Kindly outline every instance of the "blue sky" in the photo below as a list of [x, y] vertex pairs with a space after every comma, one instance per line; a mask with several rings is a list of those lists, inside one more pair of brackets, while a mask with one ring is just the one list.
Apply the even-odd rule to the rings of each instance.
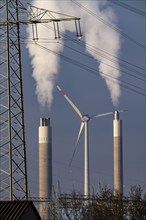
[[[32, 77], [32, 73], [31, 60], [26, 49], [24, 44], [22, 44], [23, 83], [24, 89], [25, 122], [26, 130], [26, 142], [27, 152], [28, 174], [30, 195], [37, 197], [38, 189], [38, 129], [40, 117], [50, 117], [53, 131], [53, 183], [56, 188], [58, 179], [60, 182], [62, 192], [71, 192], [73, 188], [83, 193], [83, 135], [82, 135], [71, 167], [69, 169], [69, 164], [75, 145], [80, 125], [80, 120], [78, 116], [66, 101], [55, 88], [54, 93], [54, 97], [51, 109], [41, 107], [37, 100], [35, 93], [36, 82]], [[141, 185], [146, 191], [146, 164], [145, 117], [146, 113], [145, 102], [145, 96], [126, 88], [121, 87], [122, 94], [120, 98], [118, 107], [114, 107], [111, 100], [110, 95], [104, 80], [88, 71], [79, 68], [79, 67], [60, 59], [60, 65], [58, 77], [56, 82], [61, 86], [69, 97], [78, 107], [82, 113], [92, 115], [112, 111], [116, 109], [128, 109], [128, 112], [123, 113], [119, 116], [123, 121], [123, 141], [124, 187], [126, 193], [132, 185]], [[113, 189], [113, 150], [112, 127], [113, 116], [108, 116], [89, 122], [90, 156], [90, 174], [91, 190], [94, 186], [95, 192], [98, 188], [99, 183], [104, 184]], [[146, 85], [144, 82], [146, 72], [141, 69], [146, 69], [145, 62], [146, 58], [145, 53], [145, 49], [139, 46], [127, 38], [121, 36], [121, 46], [119, 58], [127, 62], [127, 65], [135, 70], [134, 72], [120, 66], [122, 77], [119, 79], [133, 85], [132, 89], [136, 90], [136, 85], [145, 91]], [[118, 20], [117, 26], [125, 34], [146, 47], [145, 40], [145, 17], [120, 6], [114, 4], [109, 1], [108, 5], [113, 8]], [[64, 46], [63, 55], [76, 60], [93, 68], [98, 70], [98, 64], [93, 58], [76, 53]], [[123, 1], [122, 2], [146, 13], [146, 6], [144, 0], [133, 0]], [[88, 55], [85, 49], [71, 41], [69, 42], [65, 41], [64, 44], [78, 50], [86, 55]], [[71, 37], [75, 39], [73, 33], [67, 32]], [[122, 70], [134, 75], [132, 76], [122, 72]], [[83, 4], [87, 1], [78, 1]], [[81, 20], [81, 27], [83, 22], [87, 22]], [[96, 47], [95, 43], [93, 46]]]

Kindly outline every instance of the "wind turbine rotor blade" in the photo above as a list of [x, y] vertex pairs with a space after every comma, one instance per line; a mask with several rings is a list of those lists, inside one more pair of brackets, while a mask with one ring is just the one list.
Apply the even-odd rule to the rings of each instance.
[[81, 119], [82, 117], [82, 115], [80, 111], [75, 105], [68, 97], [61, 88], [57, 85], [57, 88], [61, 94], [61, 95], [65, 96], [64, 97], [73, 108], [80, 117]]
[[76, 146], [78, 144], [80, 137], [81, 134], [85, 124], [83, 123], [85, 122], [81, 122], [80, 130], [79, 131], [76, 143]]
[[118, 112], [118, 113], [127, 111], [129, 110], [119, 110], [115, 111], [106, 113], [98, 114], [90, 117], [91, 119], [100, 117], [110, 115], [116, 113], [114, 112]]
[[80, 128], [78, 136], [76, 143], [76, 145], [73, 153], [70, 161], [69, 166], [70, 167], [74, 158], [74, 156], [76, 152], [78, 144], [78, 142], [80, 138], [80, 136], [84, 127], [84, 123], [82, 121]]
[[69, 168], [71, 166], [75, 153], [77, 149], [77, 144], [72, 155], [69, 165]]
[[90, 118], [96, 118], [109, 115], [114, 114], [114, 112], [107, 112], [109, 113], [104, 113], [95, 115]]
[[129, 110], [127, 110], [117, 110], [117, 112], [125, 112]]

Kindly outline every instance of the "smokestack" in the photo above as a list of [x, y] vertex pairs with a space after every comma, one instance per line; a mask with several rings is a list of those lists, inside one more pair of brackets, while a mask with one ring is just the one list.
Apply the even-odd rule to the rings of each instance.
[[123, 161], [122, 138], [122, 122], [123, 121], [119, 120], [119, 112], [117, 111], [114, 112], [113, 129], [113, 135], [114, 153], [114, 193], [115, 195], [119, 194], [123, 194]]
[[[50, 212], [47, 200], [51, 200], [52, 194], [52, 129], [50, 125], [50, 118], [40, 118], [39, 135], [39, 195], [40, 201], [42, 200], [45, 202], [40, 202], [40, 215], [42, 220], [49, 220], [50, 218]], [[45, 201], [46, 199], [46, 203]]]

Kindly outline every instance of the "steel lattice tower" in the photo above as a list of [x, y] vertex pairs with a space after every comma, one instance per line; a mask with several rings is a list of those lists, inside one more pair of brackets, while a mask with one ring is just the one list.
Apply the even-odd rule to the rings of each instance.
[[20, 200], [28, 198], [27, 175], [26, 162], [26, 149], [25, 145], [24, 124], [23, 96], [22, 81], [21, 58], [20, 40], [19, 33], [20, 35], [19, 24], [19, 8], [17, 0], [1, 0], [0, 3], [0, 198], [9, 200], [20, 199]]

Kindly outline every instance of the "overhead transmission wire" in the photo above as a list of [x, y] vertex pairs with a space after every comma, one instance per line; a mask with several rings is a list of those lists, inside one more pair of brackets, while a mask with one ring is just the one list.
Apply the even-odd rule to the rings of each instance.
[[[75, 43], [81, 46], [81, 47], [85, 47], [85, 43], [86, 44], [86, 48], [90, 51], [94, 52], [95, 54], [97, 53], [101, 56], [104, 57], [109, 60], [113, 62], [114, 62], [116, 61], [110, 58], [109, 57], [109, 56], [114, 58], [119, 59], [117, 60], [122, 62], [120, 64], [124, 67], [141, 75], [144, 77], [145, 77], [145, 74], [141, 73], [136, 70], [132, 68], [127, 66], [128, 65], [122, 64], [125, 63], [138, 69], [142, 71], [144, 71], [146, 70], [142, 68], [138, 66], [137, 66], [134, 64], [132, 64], [124, 60], [109, 53], [103, 50], [92, 45], [88, 43], [86, 43], [83, 41], [72, 41]], [[98, 51], [102, 52], [102, 53], [96, 52]]]
[[138, 46], [141, 47], [141, 48], [146, 50], [146, 46], [145, 46], [128, 35], [122, 31], [118, 28], [114, 26], [110, 23], [106, 21], [100, 17], [94, 12], [89, 9], [78, 2], [74, 0], [71, 0], [71, 1], [83, 10], [87, 12], [87, 13], [91, 15], [103, 23], [107, 26], [119, 33], [120, 33], [120, 35], [134, 43]]
[[[138, 76], [135, 75], [131, 73], [127, 72], [123, 70], [121, 70], [118, 68], [109, 64], [108, 64], [105, 62], [100, 61], [100, 63], [102, 63], [114, 69], [119, 70], [119, 71], [124, 73], [137, 79], [144, 82], [146, 81], [146, 76], [143, 74], [127, 66], [123, 67], [130, 70], [131, 71], [135, 72]], [[58, 42], [58, 44], [60, 44], [69, 49], [73, 51], [82, 55], [91, 59], [93, 59], [91, 55], [88, 55], [76, 49], [61, 43], [62, 42]], [[107, 57], [106, 58], [106, 59], [111, 61], [113, 62], [117, 62], [112, 60]], [[44, 43], [43, 41], [39, 41], [40, 43]], [[51, 43], [55, 43], [53, 40]], [[145, 79], [143, 79], [139, 77], [143, 77]]]
[[[88, 66], [81, 63], [79, 63], [79, 62], [72, 59], [68, 60], [68, 58], [63, 55], [59, 54], [58, 55], [60, 56], [65, 60], [68, 62], [73, 63], [71, 64], [77, 65], [81, 68], [87, 70], [85, 71], [89, 71], [93, 73], [93, 71], [96, 76], [97, 74], [97, 70], [94, 69], [94, 70]], [[137, 86], [130, 83], [129, 83], [122, 81], [121, 82], [130, 85], [128, 86], [132, 86], [140, 90], [144, 90], [143, 89]], [[42, 47], [42, 49], [48, 50], [48, 52], [52, 53], [56, 53], [57, 56], [57, 53], [48, 49], [48, 48], [42, 46], [38, 44], [36, 45]], [[132, 88], [129, 88], [132, 90], [142, 95], [146, 95]], [[128, 89], [128, 88], [127, 86], [120, 83], [120, 84], [123, 88], [124, 87]], [[106, 78], [110, 78], [108, 77], [113, 78], [110, 76], [106, 76]], [[118, 79], [115, 79], [113, 80], [117, 80]], [[103, 72], [102, 75], [104, 75]], [[118, 81], [120, 82], [120, 80], [118, 80]], [[86, 68], [84, 67], [86, 66]]]
[[[119, 70], [119, 71], [124, 73], [137, 79], [145, 82], [146, 80], [146, 79], [143, 79], [136, 76], [131, 73], [127, 72], [123, 70], [120, 70], [120, 69], [116, 67], [106, 63], [107, 62], [99, 61], [99, 63], [101, 63], [105, 64], [105, 65], [113, 68], [114, 69]], [[72, 50], [73, 51], [78, 53], [91, 59], [93, 59], [91, 56], [84, 53], [80, 51], [75, 49], [76, 48], [71, 48], [70, 46], [64, 45], [64, 47], [65, 47]], [[141, 75], [141, 74], [134, 70], [133, 71], [135, 72], [139, 75]], [[59, 42], [59, 44], [63, 45], [63, 44]], [[106, 58], [107, 59], [109, 60], [110, 59]]]
[[[109, 57], [109, 55], [112, 56], [119, 61], [119, 58], [108, 53], [98, 48], [96, 48], [96, 50], [91, 48], [90, 49], [88, 45], [87, 47], [87, 43], [86, 43], [82, 41], [73, 41], [73, 43], [75, 43], [79, 45], [84, 48], [86, 44], [86, 48], [88, 48], [88, 50], [94, 53], [94, 54], [98, 54], [101, 57], [103, 57], [107, 59], [108, 60], [109, 60], [114, 63], [116, 63], [118, 62]], [[131, 71], [136, 73], [138, 75], [144, 78], [144, 79], [138, 77], [132, 74], [119, 69], [114, 66], [108, 64], [102, 61], [100, 61], [100, 63], [104, 63], [104, 64], [120, 71], [127, 74], [128, 75], [132, 76], [142, 81], [146, 81], [146, 75], [142, 73], [141, 73], [136, 70], [132, 68], [127, 66], [127, 65], [120, 63], [121, 65], [122, 66], [127, 69]], [[80, 54], [82, 54], [82, 55], [87, 57], [93, 59], [91, 56], [81, 52], [76, 49], [69, 47], [71, 46], [64, 45], [64, 47], [66, 47]], [[70, 37], [65, 34], [62, 35], [65, 36], [66, 36], [70, 38]], [[104, 53], [98, 52], [98, 51], [98, 50], [103, 52]], [[60, 42], [57, 43], [61, 44]]]
[[[130, 63], [111, 54], [99, 48], [96, 48], [96, 47], [92, 45], [88, 46], [90, 44], [83, 42], [85, 41], [79, 41], [75, 40], [66, 34], [62, 33], [61, 32], [61, 36], [66, 37], [68, 37], [64, 39], [68, 39], [75, 43], [84, 48], [86, 43], [86, 48], [90, 49], [88, 50], [94, 52], [96, 55], [98, 50], [103, 52], [104, 54], [104, 55], [98, 52], [99, 55], [113, 62], [117, 62], [114, 60], [113, 60], [106, 55], [108, 55], [113, 57], [123, 62], [127, 63], [127, 64], [135, 67], [142, 70], [142, 71], [146, 71], [144, 69], [140, 67]], [[145, 74], [141, 73], [136, 70], [121, 63], [121, 65], [122, 65], [126, 68], [144, 77], [145, 77]], [[91, 58], [91, 55], [84, 54], [81, 52], [76, 50], [76, 52], [77, 52], [83, 55]], [[69, 48], [73, 50], [75, 50], [75, 49], [63, 44], [64, 46]], [[43, 25], [46, 27], [52, 30], [54, 29], [50, 27], [47, 26], [47, 25]], [[47, 39], [46, 39], [47, 41], [49, 40]], [[58, 42], [59, 44], [61, 43], [59, 42]], [[42, 37], [41, 39], [43, 40]], [[46, 42], [45, 40], [44, 43]], [[43, 44], [43, 41], [42, 42]]]
[[[102, 57], [106, 58], [106, 59], [116, 63], [116, 61], [108, 57], [111, 56], [115, 58], [119, 60], [118, 61], [122, 59], [119, 59], [119, 58], [104, 51], [98, 48], [92, 46], [93, 49], [89, 48], [88, 44], [83, 41], [79, 40], [81, 41], [72, 41], [82, 47], [85, 47], [85, 43], [86, 44], [86, 48], [90, 49], [88, 50], [94, 52], [94, 54], [97, 54], [101, 56]], [[63, 46], [68, 48], [89, 58], [93, 59], [91, 55], [88, 55], [69, 46], [63, 44], [58, 41], [58, 43], [63, 45]], [[146, 78], [146, 75], [142, 73], [141, 73], [136, 70], [121, 63], [121, 65], [125, 67], [127, 69], [136, 73], [142, 77]], [[128, 74], [138, 79], [143, 81], [143, 79], [140, 78], [134, 75], [124, 71], [121, 71]], [[66, 35], [68, 39], [73, 40], [72, 38], [67, 35], [63, 33], [63, 35], [61, 32], [61, 36], [66, 37]], [[119, 70], [119, 69], [106, 63], [103, 64], [110, 66], [111, 67]], [[136, 68], [140, 68], [141, 70], [145, 71], [145, 70], [135, 65]], [[98, 50], [103, 52], [104, 54], [97, 52]], [[127, 62], [129, 65], [133, 65], [132, 66], [134, 65]], [[45, 24], [44, 26], [48, 28], [47, 24], [46, 26]], [[49, 29], [53, 30], [50, 26]], [[121, 62], [125, 62], [127, 61], [122, 60], [123, 61]], [[103, 63], [102, 60], [101, 63]], [[106, 55], [108, 54], [109, 56]], [[145, 78], [144, 80], [145, 81]]]
[[[75, 43], [84, 48], [86, 43], [86, 48], [89, 48], [87, 49], [95, 54], [97, 54], [101, 57], [103, 57], [107, 59], [108, 60], [109, 60], [114, 63], [116, 63], [118, 62], [112, 59], [114, 58], [109, 58], [109, 56], [116, 58], [114, 59], [122, 60], [117, 57], [108, 53], [103, 50], [102, 50], [91, 45], [89, 45], [93, 47], [90, 48], [88, 45], [90, 44], [88, 44], [83, 41], [73, 41], [73, 43]], [[137, 74], [142, 77], [144, 77], [144, 79], [142, 79], [130, 73], [123, 71], [125, 70], [120, 71], [132, 76], [140, 80], [145, 81], [146, 77], [146, 75], [142, 73], [141, 73], [136, 70], [132, 68], [127, 66], [127, 65], [120, 63], [120, 65], [129, 70], [136, 73]], [[83, 55], [84, 56], [88, 57], [89, 59], [89, 56], [92, 60], [93, 58], [92, 59], [91, 54], [90, 56], [86, 54], [81, 53], [83, 52], [77, 51], [77, 50], [66, 45], [63, 46], [66, 47]], [[72, 40], [72, 38], [66, 34], [65, 34], [61, 32], [61, 36], [66, 37], [68, 37], [65, 39], [69, 39]], [[52, 30], [54, 29], [52, 28], [51, 27], [47, 25], [42, 25], [44, 26]], [[105, 63], [104, 64], [109, 66], [111, 67], [119, 70], [119, 69], [115, 67]], [[127, 62], [128, 64], [133, 66], [134, 65]], [[140, 68], [141, 70], [145, 71], [144, 69]], [[134, 67], [138, 68], [140, 67], [136, 66]], [[102, 52], [97, 52], [99, 51], [98, 50], [103, 52], [101, 53]], [[103, 63], [102, 61], [99, 63]], [[60, 42], [57, 43], [61, 44]], [[121, 61], [124, 62], [124, 60]]]
[[[127, 82], [120, 80], [116, 79], [113, 77], [107, 74], [103, 73], [99, 74], [99, 71], [95, 69], [84, 64], [70, 58], [65, 56], [64, 55], [54, 51], [35, 42], [35, 43], [33, 42], [31, 43], [38, 47], [42, 49], [55, 55], [59, 55], [61, 58], [67, 62], [79, 67], [82, 69], [83, 69], [90, 72], [96, 76], [102, 77], [100, 76], [102, 75], [107, 79], [113, 82], [114, 83], [118, 82], [121, 86], [128, 89], [141, 95], [145, 96], [146, 95], [142, 92], [145, 92], [145, 90], [137, 86]], [[135, 90], [138, 89], [142, 91]], [[131, 88], [131, 87], [135, 87], [133, 88]], [[137, 89], [133, 89], [135, 88], [136, 88]], [[130, 87], [128, 86], [132, 86]], [[125, 84], [122, 84], [123, 83]]]
[[[107, 0], [111, 3], [117, 5], [126, 9], [137, 14], [145, 17], [146, 15], [146, 13], [143, 11], [132, 6], [118, 0]], [[62, 1], [60, 0], [43, 0], [45, 1]], [[41, 3], [42, 0], [34, 0], [38, 2], [40, 1]], [[83, 0], [86, 1], [92, 1], [90, 0]], [[61, 0], [64, 1], [69, 1], [67, 0]], [[29, 4], [29, 3], [27, 0], [26, 2]], [[96, 0], [91, 0], [94, 1], [98, 1]]]
[[[96, 50], [98, 50], [104, 53], [105, 53], [105, 54], [117, 59], [122, 62], [134, 67], [140, 70], [145, 71], [145, 69], [143, 69], [143, 68], [132, 63], [132, 64], [125, 60], [115, 56], [116, 55], [113, 55], [109, 53], [108, 52], [94, 46], [90, 44], [86, 43], [88, 46], [89, 44], [89, 49], [90, 47]], [[128, 67], [129, 68], [131, 68], [127, 66], [121, 63], [121, 64], [127, 68]], [[141, 74], [145, 76], [145, 74], [142, 74], [141, 72]], [[133, 71], [132, 67], [131, 70]]]
[[[140, 78], [136, 76], [131, 73], [127, 72], [123, 70], [121, 70], [113, 66], [103, 62], [99, 62], [101, 63], [105, 63], [104, 64], [120, 71], [126, 74], [135, 78], [144, 82], [146, 81], [146, 75], [144, 75], [144, 74], [137, 71], [125, 65], [125, 68], [130, 70], [131, 71], [135, 72], [136, 74], [142, 77], [144, 77], [144, 79]], [[72, 50], [73, 51], [78, 53], [82, 55], [91, 59], [94, 59], [90, 56], [92, 55], [88, 55], [78, 50], [76, 50], [76, 49], [69, 46], [63, 44], [59, 42], [57, 42], [57, 43], [62, 45], [67, 48]], [[117, 62], [110, 59], [107, 57], [106, 58], [106, 59], [111, 61], [113, 62]], [[55, 43], [56, 41], [57, 40], [52, 41], [54, 40], [48, 42], [50, 43]], [[46, 43], [46, 42], [39, 40], [40, 43]], [[28, 42], [32, 43], [32, 41], [24, 41], [28, 43], [30, 43]], [[130, 64], [128, 65], [134, 65], [132, 64], [128, 63]], [[22, 38], [25, 39], [25, 38], [26, 37]], [[48, 41], [48, 39], [46, 40]]]
[[[145, 74], [138, 71], [137, 70], [130, 67], [126, 65], [127, 64], [136, 68], [142, 70], [140, 71], [145, 71], [144, 69], [128, 62], [124, 60], [109, 53], [101, 49], [89, 44], [82, 41], [81, 43], [81, 40], [78, 44], [78, 42], [73, 42], [75, 43], [81, 46], [81, 47], [85, 47], [85, 43], [86, 45], [86, 47], [87, 49], [95, 54], [97, 54], [102, 57], [106, 58], [106, 59], [111, 61], [111, 62], [115, 63], [117, 62], [113, 59], [114, 58], [117, 59], [120, 65], [127, 69], [128, 70], [132, 71], [139, 75], [140, 75], [140, 76], [145, 78], [146, 76]], [[66, 47], [70, 47], [65, 45], [64, 45]], [[126, 63], [126, 64], [121, 63], [123, 62]], [[89, 57], [89, 55], [84, 55], [87, 56]], [[112, 57], [113, 57], [113, 58], [109, 58]], [[98, 52], [99, 51], [101, 52]]]
[[[140, 75], [145, 78], [146, 76], [146, 74], [140, 72], [136, 70], [137, 69], [141, 70], [139, 71], [143, 71], [145, 72], [146, 70], [143, 68], [134, 64], [135, 63], [131, 63], [125, 60], [120, 58], [121, 57], [116, 57], [115, 55], [108, 53], [110, 52], [105, 51], [100, 48], [98, 48], [82, 40], [75, 40], [71, 37], [66, 34], [63, 33], [60, 35], [67, 38], [64, 38], [64, 41], [68, 41], [67, 40], [71, 41], [76, 44], [82, 47], [83, 48], [85, 48], [85, 44], [86, 44], [86, 48], [88, 48], [88, 50], [93, 52], [96, 53], [97, 53], [97, 51], [103, 52], [101, 53], [98, 52], [99, 55], [103, 57], [104, 56], [109, 60], [113, 62], [116, 62], [110, 58], [109, 57], [109, 56], [114, 58], [118, 60], [121, 66], [122, 66], [127, 69], [136, 73], [139, 75]], [[48, 38], [40, 38], [39, 41], [41, 43], [56, 43], [56, 39], [49, 39], [48, 41]], [[28, 41], [32, 42], [32, 38], [24, 38]], [[54, 29], [51, 27], [46, 27], [48, 28], [52, 30]], [[88, 57], [90, 56], [86, 54], [83, 56], [88, 56]], [[45, 25], [44, 25], [45, 27], [47, 26]], [[65, 47], [67, 46], [65, 45], [64, 45]], [[135, 69], [132, 68], [133, 67], [134, 67]], [[131, 67], [129, 67], [130, 66], [133, 66]], [[104, 54], [106, 55], [103, 55]], [[127, 65], [128, 65], [130, 65], [128, 66]]]
[[136, 8], [125, 3], [118, 0], [107, 0], [110, 2], [114, 4], [129, 10], [130, 11], [131, 11], [139, 15], [146, 17], [146, 12], [143, 11]]
[[[55, 54], [61, 56], [61, 58], [62, 58], [68, 62], [74, 64], [76, 67], [76, 65], [81, 68], [92, 73], [97, 76], [101, 77], [102, 75], [106, 77], [107, 79], [116, 83], [117, 80], [122, 86], [124, 85], [120, 83], [124, 83], [128, 85], [128, 86], [132, 86], [136, 88], [145, 92], [145, 90], [137, 86], [130, 83], [126, 82], [122, 80], [119, 80], [115, 78], [114, 77], [102, 72], [98, 71], [98, 70], [88, 66], [82, 63], [75, 60], [69, 58], [59, 53], [54, 51], [42, 46], [42, 45], [37, 44], [37, 46], [45, 50], [49, 51], [53, 54]], [[139, 94], [144, 95], [146, 95], [140, 92], [139, 93]], [[135, 91], [134, 89], [133, 91]]]

